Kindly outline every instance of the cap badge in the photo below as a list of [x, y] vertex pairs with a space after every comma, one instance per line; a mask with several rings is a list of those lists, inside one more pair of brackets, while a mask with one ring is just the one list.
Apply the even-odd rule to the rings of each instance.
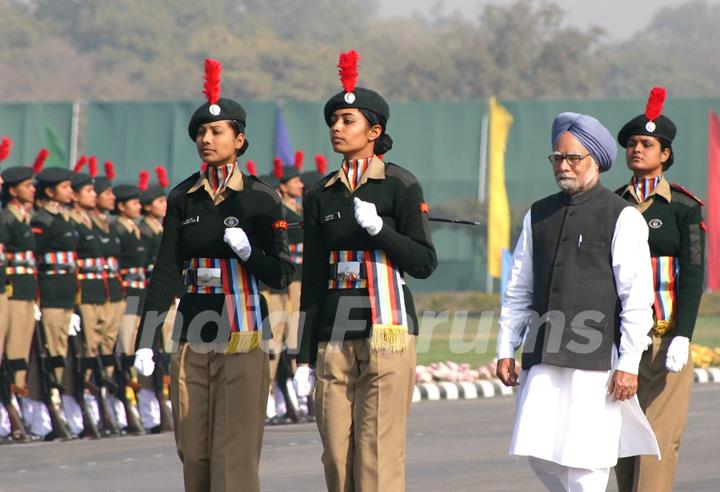
[[645, 126], [645, 128], [647, 131], [652, 133], [653, 132], [656, 130], [656, 124], [652, 121], [648, 121]]
[[209, 111], [212, 115], [217, 116], [220, 114], [221, 110], [220, 106], [216, 104], [211, 104], [209, 107]]
[[653, 229], [659, 229], [663, 224], [662, 220], [655, 218], [653, 219], [651, 219], [648, 223], [649, 227]]
[[227, 227], [231, 227], [229, 228], [235, 227], [239, 224], [239, 220], [235, 217], [231, 216], [224, 218], [224, 225]]
[[351, 92], [347, 92], [344, 96], [344, 99], [346, 103], [351, 104], [355, 102], [356, 98], [355, 94]]

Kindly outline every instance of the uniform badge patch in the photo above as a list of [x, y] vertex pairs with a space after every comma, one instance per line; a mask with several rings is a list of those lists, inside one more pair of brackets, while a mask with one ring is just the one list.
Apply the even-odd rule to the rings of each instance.
[[426, 202], [421, 202], [419, 205], [419, 209], [421, 213], [428, 214], [430, 209], [429, 204]]
[[653, 229], [659, 229], [663, 224], [663, 223], [660, 219], [654, 218], [656, 219], [652, 219], [648, 222], [648, 226]]
[[225, 218], [223, 222], [225, 226], [230, 228], [235, 227], [239, 224], [239, 220], [235, 217], [231, 216]]
[[278, 220], [272, 224], [272, 228], [274, 231], [283, 230], [287, 230], [288, 228], [288, 223], [286, 220], [280, 219], [282, 220]]

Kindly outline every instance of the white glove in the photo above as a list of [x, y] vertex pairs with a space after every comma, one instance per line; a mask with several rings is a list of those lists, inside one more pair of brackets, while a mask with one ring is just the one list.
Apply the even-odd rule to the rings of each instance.
[[307, 365], [300, 365], [297, 369], [293, 378], [293, 382], [297, 396], [301, 398], [309, 396], [314, 386], [315, 381], [314, 370]]
[[138, 373], [143, 376], [148, 376], [152, 375], [155, 367], [155, 363], [153, 359], [153, 350], [148, 348], [140, 348], [135, 354], [134, 366]]
[[33, 304], [34, 317], [35, 321], [40, 321], [41, 319], [41, 311], [38, 305], [37, 304]]
[[668, 347], [666, 359], [666, 368], [671, 372], [679, 372], [684, 367], [688, 360], [689, 352], [689, 340], [687, 337], [679, 336], [675, 336]]
[[354, 212], [357, 223], [367, 231], [372, 237], [378, 234], [383, 226], [382, 218], [378, 215], [375, 204], [363, 201], [356, 197], [354, 199]]
[[225, 228], [224, 240], [231, 248], [241, 260], [245, 261], [250, 257], [252, 249], [248, 237], [242, 228], [235, 227], [231, 228]]
[[68, 336], [75, 336], [81, 332], [81, 317], [77, 314], [73, 313], [71, 316], [68, 328]]

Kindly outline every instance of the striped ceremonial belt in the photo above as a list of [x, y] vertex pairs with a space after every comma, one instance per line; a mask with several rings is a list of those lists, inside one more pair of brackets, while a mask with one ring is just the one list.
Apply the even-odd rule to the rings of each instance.
[[6, 263], [7, 259], [7, 257], [4, 245], [0, 242], [0, 267], [4, 267]]
[[105, 266], [106, 270], [107, 278], [113, 278], [117, 277], [119, 270], [119, 260], [115, 257], [108, 257], [104, 260], [106, 261]]
[[653, 330], [656, 334], [661, 335], [674, 328], [677, 292], [677, 282], [679, 265], [678, 258], [670, 256], [660, 256], [658, 257], [651, 257], [655, 291], [655, 300], [653, 306], [653, 312], [655, 320]]
[[260, 295], [256, 278], [234, 258], [194, 258], [186, 262], [184, 275], [187, 286], [186, 292], [192, 294], [223, 294], [225, 298], [225, 307], [230, 325], [230, 338], [225, 353], [229, 354], [249, 352], [259, 347], [261, 339], [262, 316], [261, 309]]
[[43, 275], [61, 275], [74, 273], [76, 266], [76, 251], [59, 251], [57, 252], [49, 252], [42, 255], [40, 259], [41, 266], [40, 270]]
[[301, 242], [299, 243], [295, 243], [289, 244], [289, 249], [291, 261], [295, 264], [302, 264], [303, 260], [303, 243]]
[[9, 275], [36, 274], [34, 251], [29, 250], [28, 251], [12, 252], [7, 253], [7, 259], [6, 274]]
[[101, 257], [95, 257], [91, 258], [77, 258], [78, 272], [77, 276], [78, 280], [93, 279], [101, 279], [105, 278], [105, 259]]
[[[370, 301], [372, 323], [371, 348], [376, 351], [385, 352], [403, 352], [408, 346], [408, 323], [402, 286], [404, 283], [401, 272], [383, 250], [372, 250], [370, 251], [331, 251], [329, 256], [331, 265], [337, 264], [337, 276], [329, 279], [329, 289], [367, 288]], [[345, 265], [349, 267], [356, 263], [364, 265], [366, 279], [360, 278], [360, 273], [348, 268], [344, 271]]]
[[145, 275], [145, 271], [143, 267], [130, 267], [120, 269], [119, 272], [122, 279], [122, 284], [124, 288], [144, 289], [147, 287], [147, 283]]

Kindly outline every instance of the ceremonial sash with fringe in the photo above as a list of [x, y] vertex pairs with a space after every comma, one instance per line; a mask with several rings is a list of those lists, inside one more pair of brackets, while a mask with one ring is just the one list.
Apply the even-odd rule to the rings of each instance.
[[393, 263], [385, 252], [381, 250], [371, 250], [367, 251], [331, 251], [329, 256], [330, 264], [345, 262], [358, 262], [364, 264], [365, 268], [366, 278], [352, 279], [344, 279], [330, 278], [329, 283], [329, 289], [342, 289], [367, 288], [370, 301], [372, 322], [371, 347], [374, 351], [395, 353], [405, 351], [408, 345], [408, 323], [402, 286], [404, 282], [400, 271]]
[[651, 257], [655, 291], [655, 298], [653, 306], [653, 312], [655, 320], [655, 324], [654, 328], [655, 332], [661, 334], [673, 328], [675, 319], [677, 291], [677, 284], [679, 265], [678, 258], [670, 256], [661, 256], [657, 257]]
[[260, 346], [262, 321], [260, 297], [257, 280], [248, 270], [241, 265], [237, 259], [193, 258], [187, 262], [187, 268], [194, 270], [202, 268], [216, 268], [221, 270], [221, 286], [212, 286], [191, 284], [187, 286], [186, 292], [192, 294], [225, 294], [225, 307], [230, 325], [230, 338], [225, 353], [229, 354], [250, 352]]

